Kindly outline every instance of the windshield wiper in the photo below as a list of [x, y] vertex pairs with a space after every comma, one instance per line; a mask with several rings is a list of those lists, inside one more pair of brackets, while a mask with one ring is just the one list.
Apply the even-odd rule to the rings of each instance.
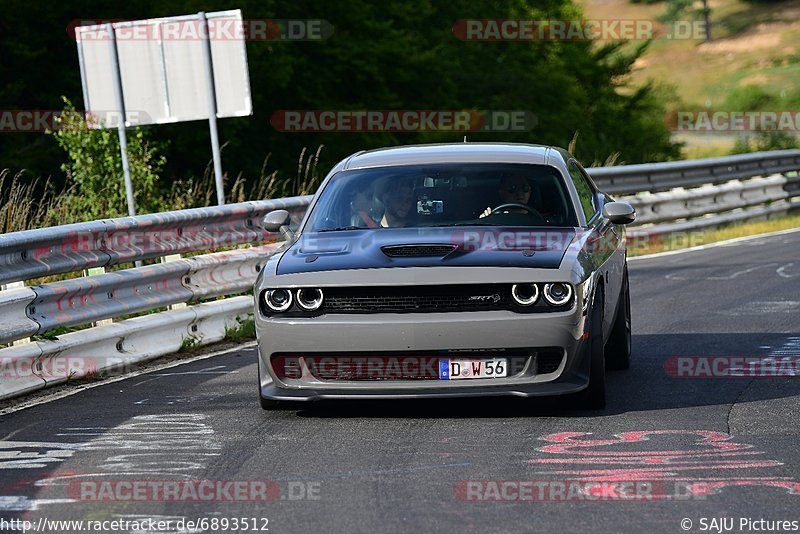
[[344, 226], [342, 227], [338, 227], [330, 229], [322, 229], [317, 231], [320, 232], [325, 232], [342, 231], [351, 230], [364, 229], [368, 229], [368, 227], [362, 226]]

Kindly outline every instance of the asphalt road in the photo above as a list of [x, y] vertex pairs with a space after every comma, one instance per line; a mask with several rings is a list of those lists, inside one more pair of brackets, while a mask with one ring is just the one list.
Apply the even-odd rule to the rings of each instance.
[[[600, 412], [582, 412], [555, 398], [526, 403], [514, 399], [322, 404], [298, 411], [264, 412], [258, 406], [254, 349], [246, 349], [100, 386], [70, 397], [0, 416], [0, 529], [11, 520], [128, 520], [227, 519], [228, 532], [235, 518], [271, 532], [700, 532], [799, 531], [800, 523], [800, 377], [687, 377], [674, 374], [707, 370], [688, 357], [767, 357], [800, 357], [800, 231], [698, 251], [631, 261], [634, 363], [629, 371], [609, 373], [609, 408]], [[242, 493], [216, 485], [202, 494], [213, 501], [195, 500], [193, 481], [238, 482]], [[157, 532], [151, 525], [130, 523], [118, 532]], [[185, 501], [165, 500], [158, 492], [177, 487]], [[203, 531], [183, 524], [170, 524], [170, 532]], [[152, 481], [149, 491], [125, 482]], [[609, 484], [613, 481], [640, 481], [639, 486]], [[225, 532], [223, 521], [207, 531]], [[70, 528], [50, 526], [48, 531], [78, 531]]]

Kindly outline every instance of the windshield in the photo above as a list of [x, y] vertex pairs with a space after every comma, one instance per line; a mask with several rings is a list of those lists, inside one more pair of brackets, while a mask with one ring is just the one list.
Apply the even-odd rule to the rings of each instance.
[[480, 163], [389, 167], [344, 171], [335, 175], [325, 187], [309, 218], [305, 231], [331, 231], [362, 228], [454, 226], [577, 226], [577, 220], [562, 176], [556, 167], [542, 165]]

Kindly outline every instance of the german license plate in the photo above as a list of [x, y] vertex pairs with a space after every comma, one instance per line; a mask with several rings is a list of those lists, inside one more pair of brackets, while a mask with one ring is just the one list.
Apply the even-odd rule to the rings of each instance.
[[440, 367], [439, 377], [443, 380], [470, 379], [495, 378], [506, 377], [508, 370], [507, 359], [503, 358], [496, 358], [494, 359], [481, 360], [475, 359], [440, 359]]

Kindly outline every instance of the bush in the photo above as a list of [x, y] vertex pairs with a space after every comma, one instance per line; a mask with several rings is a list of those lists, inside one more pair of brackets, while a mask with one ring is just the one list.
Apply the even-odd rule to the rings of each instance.
[[[118, 135], [115, 129], [92, 128], [83, 114], [76, 111], [74, 106], [66, 97], [62, 97], [65, 104], [64, 112], [57, 120], [60, 129], [47, 132], [54, 136], [58, 144], [67, 154], [69, 161], [60, 167], [67, 175], [68, 184], [75, 187], [65, 200], [69, 207], [68, 211], [84, 220], [93, 220], [128, 215]], [[165, 162], [164, 157], [158, 155], [158, 149], [149, 142], [141, 128], [129, 128], [127, 139], [127, 152], [137, 209], [137, 213], [148, 213], [157, 212], [163, 207], [158, 189], [158, 175]]]
[[765, 131], [759, 132], [752, 138], [748, 136], [737, 139], [731, 153], [736, 154], [763, 151], [780, 150], [800, 148], [797, 137], [789, 133], [780, 131]]
[[775, 106], [777, 102], [775, 97], [767, 92], [762, 87], [755, 85], [746, 85], [748, 86], [739, 87], [732, 89], [728, 94], [725, 101], [725, 108], [729, 110], [740, 111], [748, 111], [771, 108]]

